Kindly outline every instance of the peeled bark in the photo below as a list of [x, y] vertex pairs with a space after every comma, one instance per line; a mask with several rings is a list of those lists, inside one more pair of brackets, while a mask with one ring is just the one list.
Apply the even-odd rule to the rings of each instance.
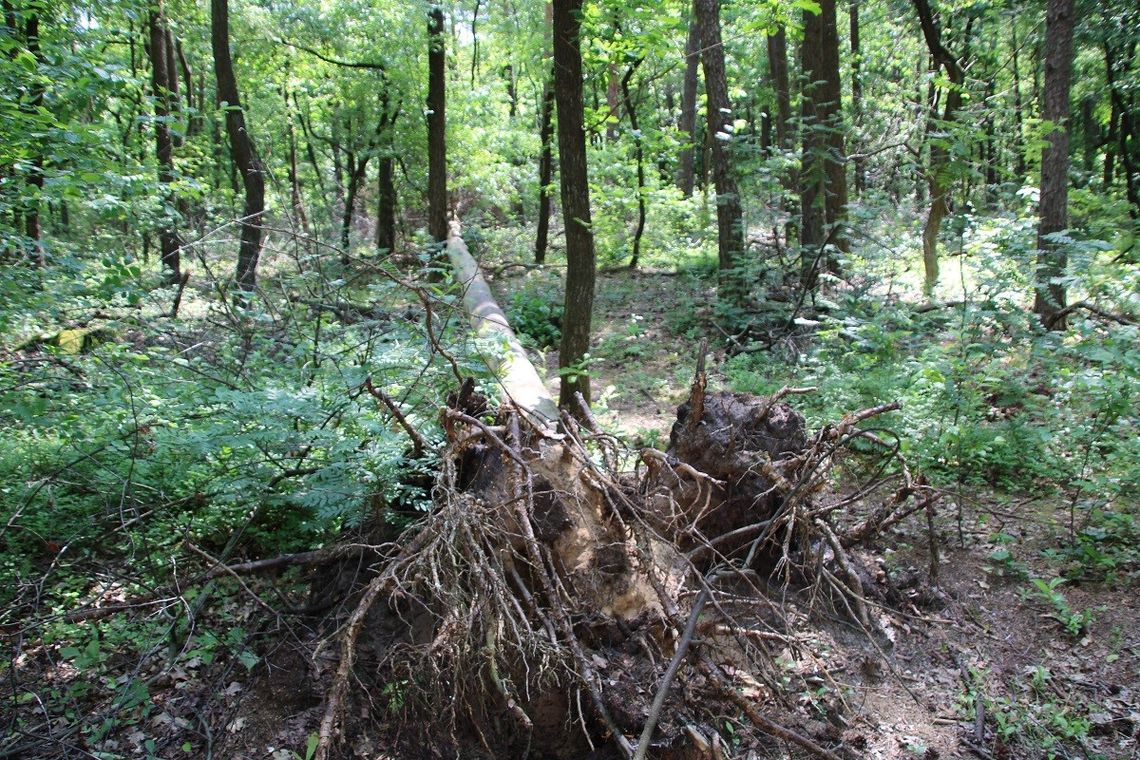
[[596, 272], [586, 157], [582, 84], [583, 80], [579, 22], [583, 0], [555, 0], [553, 7], [555, 94], [557, 108], [561, 195], [566, 239], [567, 268], [562, 338], [558, 362], [562, 373], [559, 406], [576, 410], [575, 393], [581, 393], [588, 403], [590, 399], [589, 375], [581, 364], [589, 347]]
[[728, 94], [719, 16], [719, 0], [695, 0], [695, 8], [701, 35], [703, 52], [702, 56], [707, 98], [708, 131], [711, 136], [711, 162], [717, 198], [718, 244], [718, 297], [727, 304], [739, 305], [743, 303], [747, 290], [741, 268], [744, 251], [743, 215], [739, 191], [733, 174], [732, 159], [729, 148], [733, 138], [733, 117]]
[[247, 129], [229, 47], [228, 0], [211, 0], [211, 40], [217, 86], [218, 101], [225, 105], [225, 121], [233, 163], [240, 174], [245, 194], [236, 277], [238, 288], [247, 293], [255, 289], [258, 263], [261, 246], [261, 222], [264, 211], [264, 170]]
[[460, 285], [463, 295], [463, 307], [471, 322], [477, 337], [490, 343], [506, 345], [506, 351], [485, 353], [506, 397], [530, 420], [543, 429], [554, 430], [560, 417], [558, 409], [514, 333], [504, 313], [495, 300], [476, 262], [471, 256], [461, 235], [460, 224], [456, 221], [451, 224], [446, 246], [456, 282]]
[[1065, 329], [1066, 290], [1064, 284], [1055, 281], [1064, 274], [1067, 258], [1064, 248], [1049, 239], [1049, 235], [1064, 231], [1068, 226], [1067, 201], [1070, 135], [1068, 122], [1070, 110], [1069, 95], [1072, 70], [1072, 46], [1074, 19], [1073, 0], [1049, 0], [1047, 11], [1045, 73], [1043, 118], [1054, 126], [1046, 138], [1047, 144], [1042, 153], [1039, 209], [1037, 278], [1034, 311], [1048, 329]]

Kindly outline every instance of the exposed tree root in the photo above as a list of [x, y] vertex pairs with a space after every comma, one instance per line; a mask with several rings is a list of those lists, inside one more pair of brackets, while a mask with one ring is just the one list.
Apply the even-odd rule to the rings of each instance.
[[[877, 625], [865, 597], [865, 572], [849, 549], [887, 525], [934, 504], [936, 494], [911, 475], [895, 449], [858, 426], [898, 407], [893, 403], [855, 412], [807, 438], [801, 419], [779, 397], [807, 390], [789, 389], [768, 399], [705, 393], [699, 378], [687, 409], [682, 408], [669, 451], [642, 450], [640, 477], [614, 471], [621, 452], [588, 415], [585, 429], [565, 414], [558, 433], [507, 407], [493, 423], [454, 408], [443, 412], [449, 441], [436, 487], [434, 511], [404, 539], [404, 549], [380, 565], [340, 632], [340, 658], [321, 721], [317, 758], [333, 758], [349, 727], [357, 679], [368, 691], [372, 717], [405, 737], [453, 754], [473, 745], [494, 756], [576, 757], [607, 741], [622, 758], [654, 757], [656, 747], [689, 748], [675, 757], [713, 757], [710, 742], [693, 717], [721, 709], [740, 710], [759, 732], [826, 759], [838, 752], [768, 716], [790, 709], [772, 647], [802, 649], [785, 604], [789, 594], [843, 614], [870, 633]], [[888, 482], [882, 477], [843, 501], [828, 497], [832, 466], [854, 440], [871, 437], [902, 482], [885, 503], [861, 510], [867, 517], [853, 522], [846, 513]], [[694, 445], [717, 456], [718, 470], [691, 453]], [[701, 434], [728, 435], [728, 439], [702, 442]], [[738, 429], [721, 429], [733, 417]], [[658, 683], [647, 696], [643, 684]]]

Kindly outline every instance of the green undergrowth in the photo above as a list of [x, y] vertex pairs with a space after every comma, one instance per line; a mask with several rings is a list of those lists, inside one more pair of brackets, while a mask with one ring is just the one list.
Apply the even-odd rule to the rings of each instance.
[[[228, 563], [320, 548], [344, 532], [387, 524], [397, 531], [428, 509], [441, 402], [456, 383], [451, 361], [465, 374], [483, 378], [482, 363], [465, 355], [466, 322], [450, 312], [448, 292], [432, 292], [434, 345], [428, 337], [419, 299], [374, 269], [349, 275], [325, 270], [314, 260], [267, 278], [258, 298], [244, 308], [202, 282], [184, 296], [180, 319], [166, 317], [174, 293], [126, 264], [92, 260], [43, 272], [17, 271], [3, 283], [9, 298], [0, 313], [5, 330], [0, 361], [0, 421], [5, 433], [0, 455], [0, 625], [39, 653], [0, 670], [18, 705], [38, 705], [51, 716], [72, 712], [90, 747], [131, 721], [145, 721], [153, 671], [144, 662], [189, 670], [223, 657], [250, 667], [258, 660], [247, 641], [251, 599], [233, 579], [194, 581], [214, 560]], [[425, 455], [416, 459], [408, 434], [364, 384], [367, 379], [392, 400], [427, 443]], [[97, 326], [103, 339], [77, 350], [28, 337]], [[133, 613], [68, 623], [71, 611], [144, 599]], [[35, 731], [34, 718], [20, 713], [23, 730]]]
[[[794, 401], [812, 425], [824, 424], [852, 411], [898, 400], [902, 410], [877, 417], [872, 424], [883, 439], [897, 442], [908, 461], [937, 487], [955, 490], [981, 487], [999, 492], [1047, 495], [1063, 506], [1054, 517], [1063, 547], [1050, 552], [1072, 578], [1111, 580], [1135, 577], [1140, 568], [1140, 547], [1137, 543], [1137, 498], [1140, 494], [1140, 441], [1135, 434], [1140, 398], [1140, 342], [1137, 327], [1076, 309], [1065, 332], [1043, 332], [1018, 296], [1028, 283], [994, 248], [989, 259], [976, 256], [964, 299], [935, 307], [921, 306], [868, 289], [850, 288], [835, 295], [818, 328], [789, 361], [779, 361], [768, 351], [744, 351], [728, 361], [725, 370], [731, 388], [766, 395], [785, 385], [816, 386], [819, 390]], [[1089, 268], [1069, 286], [1126, 315], [1138, 282], [1135, 267], [1116, 266], [1109, 277], [1104, 260], [1092, 251], [1083, 263]]]

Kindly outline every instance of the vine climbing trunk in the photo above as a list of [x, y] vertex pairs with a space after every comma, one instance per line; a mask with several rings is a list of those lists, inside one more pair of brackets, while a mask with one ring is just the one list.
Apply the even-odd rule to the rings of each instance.
[[264, 211], [265, 188], [263, 167], [249, 133], [242, 108], [229, 45], [228, 0], [211, 0], [211, 42], [217, 86], [217, 96], [225, 112], [225, 121], [232, 159], [241, 176], [245, 194], [236, 277], [238, 289], [247, 293], [255, 288], [262, 236], [261, 222]]

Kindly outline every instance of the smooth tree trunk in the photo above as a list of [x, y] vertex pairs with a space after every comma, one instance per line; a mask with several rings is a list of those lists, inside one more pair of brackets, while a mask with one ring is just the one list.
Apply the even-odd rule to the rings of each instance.
[[447, 171], [445, 110], [446, 102], [446, 71], [443, 11], [437, 7], [430, 11], [428, 24], [429, 46], [428, 59], [429, 77], [427, 107], [428, 151], [428, 218], [429, 234], [433, 241], [444, 242], [448, 235], [447, 206]]
[[1034, 311], [1048, 329], [1060, 330], [1065, 328], [1064, 310], [1066, 303], [1066, 288], [1059, 280], [1064, 274], [1067, 263], [1067, 256], [1063, 246], [1050, 239], [1050, 235], [1064, 231], [1068, 226], [1067, 200], [1070, 138], [1069, 130], [1070, 86], [1072, 76], [1074, 12], [1074, 0], [1049, 0], [1046, 13], [1046, 39], [1043, 118], [1053, 126], [1046, 137], [1047, 145], [1042, 149], [1039, 207], [1037, 278]]
[[679, 137], [683, 143], [678, 159], [677, 186], [685, 197], [692, 197], [695, 180], [695, 156], [697, 136], [697, 100], [700, 60], [701, 36], [694, 8], [689, 23], [685, 54], [685, 71], [682, 90], [679, 129]]
[[238, 289], [247, 293], [256, 287], [257, 267], [261, 249], [262, 233], [261, 225], [265, 196], [264, 170], [247, 127], [242, 108], [229, 45], [228, 0], [211, 0], [211, 41], [219, 102], [224, 105], [226, 130], [229, 138], [232, 161], [240, 174], [245, 194], [236, 277]]
[[561, 376], [559, 405], [576, 412], [575, 394], [580, 392], [587, 402], [591, 399], [589, 376], [582, 364], [589, 349], [596, 272], [586, 157], [586, 140], [583, 110], [583, 74], [580, 44], [580, 18], [583, 0], [553, 0], [554, 85], [557, 109], [561, 196], [565, 224], [567, 267], [563, 324], [559, 361]]
[[173, 56], [168, 48], [172, 37], [166, 32], [162, 1], [158, 0], [151, 7], [148, 18], [149, 48], [152, 70], [152, 89], [155, 119], [153, 124], [161, 194], [160, 199], [163, 206], [163, 223], [158, 233], [159, 237], [161, 262], [171, 283], [178, 282], [181, 277], [181, 267], [180, 254], [183, 243], [178, 234], [175, 220], [177, 200], [173, 191], [174, 176], [173, 153], [174, 143], [169, 125], [176, 92], [170, 89], [171, 82], [177, 82], [177, 76], [168, 68], [173, 61]]
[[719, 0], [695, 0], [695, 8], [701, 34], [703, 67], [707, 100], [707, 124], [711, 142], [711, 166], [717, 199], [718, 241], [718, 297], [723, 303], [734, 306], [743, 305], [747, 290], [742, 269], [744, 248], [743, 214], [739, 191], [734, 177], [730, 147], [733, 137], [733, 117], [728, 94], [719, 16]]

